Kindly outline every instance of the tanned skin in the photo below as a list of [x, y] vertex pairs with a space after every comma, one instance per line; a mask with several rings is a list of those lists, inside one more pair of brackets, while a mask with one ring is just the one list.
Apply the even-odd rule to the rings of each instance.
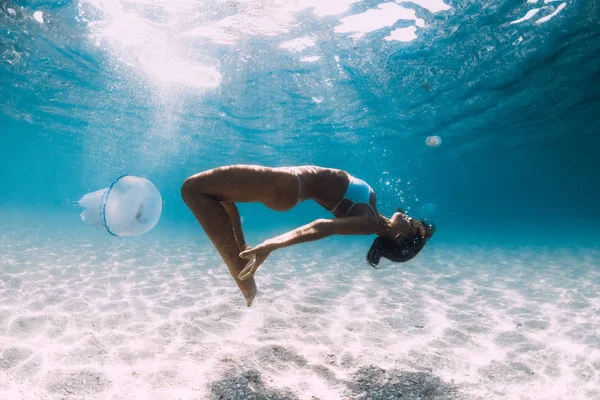
[[375, 193], [371, 191], [369, 202], [376, 214], [365, 204], [356, 204], [346, 217], [347, 212], [353, 203], [344, 199], [335, 210], [335, 217], [331, 219], [319, 219], [286, 233], [266, 240], [253, 248], [246, 244], [236, 203], [247, 202], [258, 202], [276, 211], [287, 211], [302, 201], [311, 199], [328, 210], [334, 209], [347, 190], [350, 175], [343, 170], [310, 166], [273, 168], [253, 165], [234, 165], [208, 170], [189, 177], [182, 186], [181, 193], [184, 201], [194, 214], [221, 256], [245, 298], [248, 306], [252, 304], [257, 292], [254, 276], [257, 269], [266, 259], [272, 251], [300, 243], [317, 240], [333, 235], [368, 235], [375, 234], [394, 238], [414, 234], [415, 229], [428, 239], [432, 233], [426, 225], [411, 219], [405, 213], [397, 212], [390, 218], [383, 217], [377, 210]]

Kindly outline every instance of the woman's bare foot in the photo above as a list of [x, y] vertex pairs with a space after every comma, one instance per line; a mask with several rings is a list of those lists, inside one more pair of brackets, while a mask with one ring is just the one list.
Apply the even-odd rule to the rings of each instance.
[[256, 296], [257, 290], [257, 288], [255, 284], [254, 284], [247, 293], [244, 293], [244, 294], [248, 308], [249, 307], [251, 306]]
[[[257, 292], [257, 287], [253, 277], [249, 283], [250, 280], [241, 281], [234, 276], [234, 278], [238, 284], [246, 300], [247, 306], [250, 307], [255, 299]], [[246, 244], [245, 244], [241, 247], [241, 251], [245, 251], [252, 248]]]

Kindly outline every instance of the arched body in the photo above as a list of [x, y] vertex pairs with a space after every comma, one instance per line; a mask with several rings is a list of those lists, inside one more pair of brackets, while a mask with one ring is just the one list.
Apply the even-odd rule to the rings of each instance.
[[[253, 275], [256, 270], [273, 250], [304, 242], [316, 240], [336, 234], [350, 235], [354, 234], [363, 235], [375, 234], [386, 237], [410, 236], [418, 226], [406, 214], [398, 212], [389, 220], [377, 211], [375, 193], [366, 183], [353, 177], [343, 170], [310, 166], [272, 168], [252, 165], [232, 165], [201, 172], [186, 179], [181, 190], [183, 199], [194, 214], [221, 255], [250, 306], [256, 294], [256, 286]], [[235, 203], [248, 202], [259, 202], [274, 210], [287, 211], [302, 201], [312, 199], [331, 212], [335, 218], [317, 220], [279, 236], [269, 239], [257, 246], [251, 247], [246, 244], [241, 225], [240, 216]], [[423, 237], [432, 235], [423, 232]]]

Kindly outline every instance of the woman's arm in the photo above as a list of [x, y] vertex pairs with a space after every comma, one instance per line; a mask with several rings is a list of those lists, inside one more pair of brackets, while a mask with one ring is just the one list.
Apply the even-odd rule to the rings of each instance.
[[250, 249], [240, 253], [240, 257], [249, 259], [250, 260], [242, 271], [238, 274], [238, 279], [243, 280], [253, 276], [258, 267], [262, 264], [273, 250], [282, 248], [301, 243], [318, 240], [335, 234], [348, 235], [354, 234], [358, 235], [375, 233], [374, 224], [364, 217], [347, 217], [335, 219], [320, 219], [281, 235], [268, 239], [259, 245]]
[[364, 235], [374, 233], [373, 225], [369, 220], [362, 217], [344, 217], [346, 218], [328, 219], [320, 219], [281, 235], [269, 239], [264, 242], [273, 250], [282, 248], [301, 243], [318, 240], [333, 235]]

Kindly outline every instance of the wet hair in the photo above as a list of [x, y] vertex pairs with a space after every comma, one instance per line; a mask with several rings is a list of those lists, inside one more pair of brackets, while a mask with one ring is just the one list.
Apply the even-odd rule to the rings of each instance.
[[[411, 236], [400, 237], [395, 239], [389, 237], [381, 236], [376, 238], [370, 248], [367, 254], [367, 262], [375, 269], [382, 257], [386, 258], [394, 262], [405, 262], [415, 257], [425, 245], [428, 239], [421, 233], [421, 229], [416, 229], [414, 234]], [[431, 230], [431, 236], [436, 229], [434, 224], [428, 224], [424, 222], [419, 223], [428, 226]]]

